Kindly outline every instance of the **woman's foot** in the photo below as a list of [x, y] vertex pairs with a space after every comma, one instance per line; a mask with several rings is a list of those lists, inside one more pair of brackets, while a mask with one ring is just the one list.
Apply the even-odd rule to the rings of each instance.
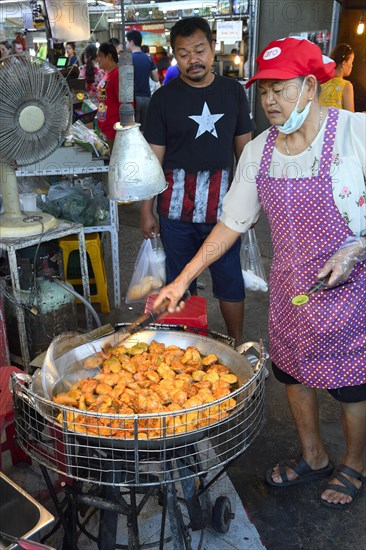
[[[361, 472], [347, 466], [347, 465], [342, 464], [336, 468], [335, 475], [327, 485], [326, 489], [322, 492], [320, 497], [323, 504], [329, 507], [341, 509], [339, 508], [348, 507], [361, 493], [366, 482], [366, 467]], [[338, 486], [340, 490], [336, 490]]]

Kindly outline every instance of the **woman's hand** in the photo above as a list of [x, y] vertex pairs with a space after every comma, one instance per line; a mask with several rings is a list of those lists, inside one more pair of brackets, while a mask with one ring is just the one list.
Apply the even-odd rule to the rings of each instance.
[[344, 245], [334, 254], [331, 257], [325, 264], [318, 273], [318, 279], [321, 279], [331, 274], [327, 284], [328, 287], [333, 287], [342, 282], [347, 280], [355, 264], [364, 259], [366, 248], [366, 242], [365, 238], [351, 238], [349, 246], [345, 241]]
[[153, 307], [153, 311], [159, 311], [160, 307], [164, 302], [166, 309], [169, 313], [178, 312], [183, 310], [185, 306], [185, 301], [181, 300], [190, 283], [187, 284], [182, 280], [179, 281], [179, 277], [170, 284], [162, 288], [154, 302]]

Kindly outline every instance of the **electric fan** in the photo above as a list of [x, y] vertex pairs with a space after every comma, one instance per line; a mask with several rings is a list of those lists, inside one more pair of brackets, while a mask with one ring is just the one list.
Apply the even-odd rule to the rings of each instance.
[[20, 210], [19, 197], [15, 173], [17, 168], [43, 160], [56, 150], [62, 143], [72, 119], [72, 97], [65, 79], [56, 68], [39, 58], [23, 54], [10, 56], [0, 60], [0, 179], [3, 197], [4, 213], [0, 215], [0, 238], [8, 238], [35, 235], [57, 226], [57, 221], [53, 216], [38, 212], [24, 212]]

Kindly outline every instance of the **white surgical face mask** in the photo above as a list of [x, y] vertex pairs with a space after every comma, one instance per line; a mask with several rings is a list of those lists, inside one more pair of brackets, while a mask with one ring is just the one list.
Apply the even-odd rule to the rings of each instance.
[[306, 80], [304, 79], [300, 93], [299, 97], [294, 108], [289, 117], [283, 125], [278, 126], [279, 131], [284, 134], [290, 134], [296, 131], [301, 127], [308, 115], [311, 105], [311, 101], [308, 102], [304, 109], [300, 112], [297, 110], [300, 102], [301, 98], [305, 85]]

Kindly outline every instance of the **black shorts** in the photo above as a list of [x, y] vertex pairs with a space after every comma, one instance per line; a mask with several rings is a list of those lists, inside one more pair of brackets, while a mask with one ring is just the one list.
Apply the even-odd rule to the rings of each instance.
[[[366, 384], [355, 386], [346, 386], [339, 388], [326, 390], [337, 400], [341, 402], [348, 403], [354, 403], [361, 402], [366, 400]], [[281, 370], [272, 362], [272, 368], [276, 379], [280, 382], [284, 384], [301, 384], [297, 380], [290, 375]]]

